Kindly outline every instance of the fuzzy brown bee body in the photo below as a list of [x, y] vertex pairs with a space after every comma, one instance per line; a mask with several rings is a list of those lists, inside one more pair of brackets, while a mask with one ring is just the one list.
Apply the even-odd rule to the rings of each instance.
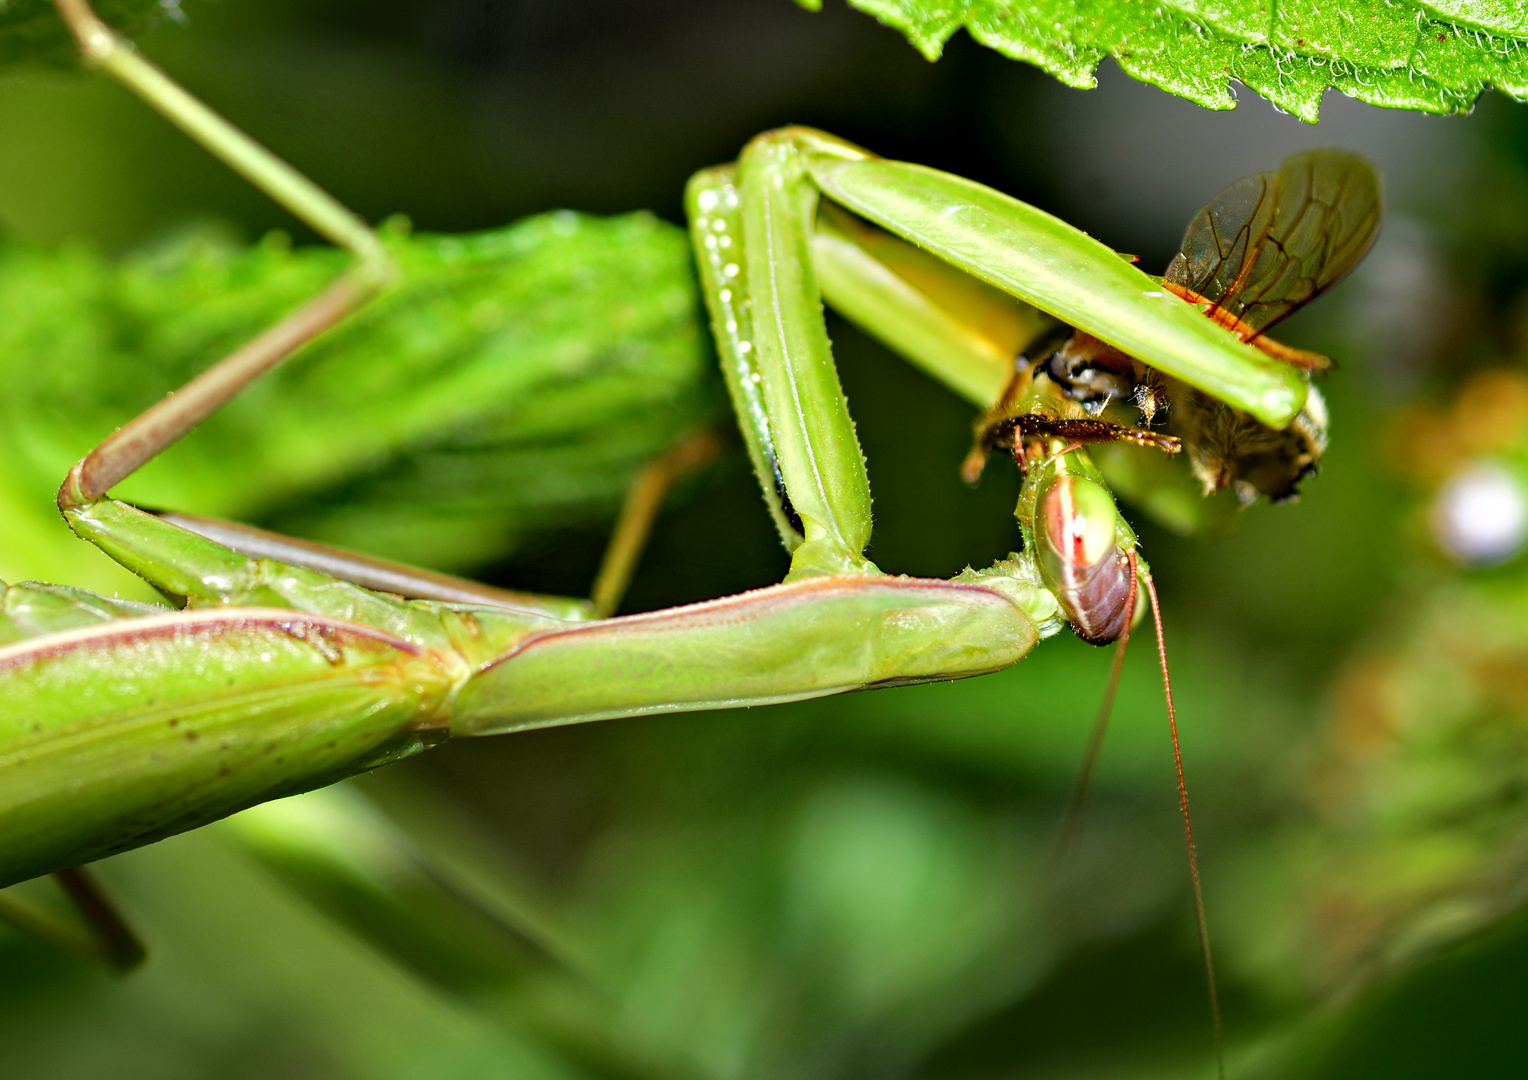
[[[1128, 402], [1139, 412], [1142, 428], [1159, 429], [1166, 438], [1180, 443], [1187, 453], [1190, 467], [1208, 495], [1227, 488], [1233, 488], [1244, 505], [1263, 495], [1278, 503], [1296, 495], [1300, 481], [1313, 472], [1327, 444], [1327, 410], [1319, 391], [1311, 387], [1305, 408], [1286, 429], [1273, 429], [1195, 389], [1152, 368], [1089, 335], [1077, 332], [1044, 363], [1043, 373], [1065, 396], [1097, 414], [1114, 401]], [[1139, 432], [1116, 429], [1116, 438], [1151, 445]]]

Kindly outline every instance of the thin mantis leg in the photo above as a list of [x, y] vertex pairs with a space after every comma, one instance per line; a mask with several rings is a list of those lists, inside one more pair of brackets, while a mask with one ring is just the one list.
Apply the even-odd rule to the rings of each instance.
[[107, 964], [115, 971], [125, 972], [139, 965], [146, 957], [146, 949], [98, 883], [93, 873], [83, 867], [76, 867], [59, 872], [54, 876], [94, 931]]
[[97, 499], [213, 413], [248, 384], [378, 294], [394, 276], [392, 261], [371, 227], [305, 177], [205, 106], [142, 56], [95, 15], [87, 0], [54, 0], [60, 14], [77, 41], [85, 61], [117, 79], [233, 169], [332, 242], [353, 254], [357, 263], [316, 298], [129, 423], [100, 444], [69, 474], [59, 492], [60, 507], [76, 507]]
[[84, 920], [84, 927], [7, 896], [0, 895], [0, 920], [85, 960], [100, 965], [117, 974], [125, 974], [140, 965], [147, 956], [145, 947], [100, 886], [93, 874], [82, 866], [56, 872], [53, 876]]
[[299, 347], [346, 316], [359, 305], [361, 293], [353, 279], [346, 276], [280, 324], [274, 326], [133, 419], [104, 440], [68, 473], [57, 495], [61, 510], [78, 507], [96, 500], [213, 414], [246, 386], [281, 362]]
[[675, 483], [683, 476], [703, 467], [714, 459], [719, 450], [718, 440], [712, 432], [702, 432], [681, 442], [641, 471], [631, 485], [592, 587], [590, 605], [592, 618], [604, 618], [613, 614], [627, 590], [660, 508]]
[[251, 525], [197, 515], [166, 512], [157, 514], [158, 519], [210, 540], [244, 557], [269, 560], [322, 573], [354, 585], [407, 598], [450, 604], [479, 605], [534, 612], [569, 621], [597, 619], [611, 615], [619, 605], [649, 537], [657, 513], [677, 480], [709, 463], [719, 450], [715, 434], [705, 430], [685, 439], [641, 470], [631, 484], [592, 586], [589, 601], [506, 589], [396, 561], [380, 559], [318, 542], [271, 532]]
[[95, 16], [87, 0], [54, 0], [57, 9], [75, 38], [87, 63], [113, 76], [247, 180], [335, 244], [357, 255], [366, 269], [384, 281], [390, 261], [378, 238], [364, 221], [300, 173], [193, 97]]
[[[145, 59], [97, 17], [86, 0], [55, 0], [59, 13], [77, 41], [85, 61], [112, 75], [240, 174], [320, 233], [355, 256], [356, 266], [310, 302], [239, 349], [172, 396], [154, 405], [100, 444], [67, 475], [57, 498], [62, 509], [91, 503], [195, 427], [255, 379], [375, 296], [393, 276], [391, 260], [377, 237], [365, 223], [305, 177], [218, 116]], [[60, 871], [58, 880], [95, 931], [91, 951], [110, 968], [124, 972], [143, 960], [144, 950], [118, 913], [81, 868]]]

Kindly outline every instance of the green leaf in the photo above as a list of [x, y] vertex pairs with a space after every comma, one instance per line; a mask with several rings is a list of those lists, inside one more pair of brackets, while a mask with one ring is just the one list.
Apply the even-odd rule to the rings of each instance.
[[[688, 244], [683, 231], [643, 213], [605, 219], [557, 211], [478, 235], [383, 235], [402, 272], [402, 284], [298, 354], [120, 487], [119, 495], [144, 505], [244, 520], [453, 571], [503, 557], [538, 531], [609, 519], [636, 470], [687, 432], [716, 420], [721, 401], [702, 327]], [[69, 465], [112, 429], [302, 302], [348, 264], [345, 254], [328, 248], [291, 249], [278, 233], [251, 248], [227, 243], [204, 228], [116, 262], [89, 249], [0, 243], [0, 516], [12, 534], [0, 563], [0, 577], [30, 577], [110, 588], [88, 568], [60, 562], [85, 549], [67, 537], [52, 506], [52, 492]]]
[[[1329, 87], [1373, 105], [1445, 114], [1467, 112], [1483, 91], [1493, 86], [1518, 99], [1528, 98], [1528, 6], [1514, 0], [1435, 0], [1432, 4], [1402, 0], [1285, 0], [1275, 5], [1257, 0], [850, 0], [850, 5], [899, 30], [928, 60], [938, 59], [947, 40], [961, 27], [985, 46], [1044, 69], [1069, 87], [1092, 88], [1096, 66], [1109, 55], [1131, 76], [1212, 109], [1235, 108], [1234, 79], [1309, 123], [1317, 121], [1322, 93]], [[798, 0], [805, 8], [820, 9], [820, 0]]]
[[1528, 9], [1518, 0], [1439, 0], [1439, 2], [1423, 3], [1419, 6], [1441, 19], [1503, 35], [1528, 37]]

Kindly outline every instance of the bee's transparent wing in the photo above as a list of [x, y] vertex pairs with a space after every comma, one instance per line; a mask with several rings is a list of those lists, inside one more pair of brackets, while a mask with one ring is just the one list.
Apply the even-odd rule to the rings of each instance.
[[1320, 149], [1291, 156], [1275, 171], [1251, 175], [1226, 188], [1193, 219], [1163, 280], [1211, 304], [1210, 316], [1249, 339], [1272, 326], [1344, 276], [1366, 252], [1377, 236], [1382, 207], [1382, 191], [1377, 171], [1361, 156], [1336, 149]]

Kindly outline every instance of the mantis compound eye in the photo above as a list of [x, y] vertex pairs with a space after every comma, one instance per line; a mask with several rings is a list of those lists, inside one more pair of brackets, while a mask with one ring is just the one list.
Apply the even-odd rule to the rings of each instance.
[[1035, 522], [1038, 563], [1044, 583], [1052, 591], [1077, 634], [1089, 643], [1102, 645], [1115, 641], [1125, 631], [1137, 585], [1117, 538], [1118, 513], [1111, 494], [1098, 482], [1062, 473], [1049, 482], [1039, 495]]

